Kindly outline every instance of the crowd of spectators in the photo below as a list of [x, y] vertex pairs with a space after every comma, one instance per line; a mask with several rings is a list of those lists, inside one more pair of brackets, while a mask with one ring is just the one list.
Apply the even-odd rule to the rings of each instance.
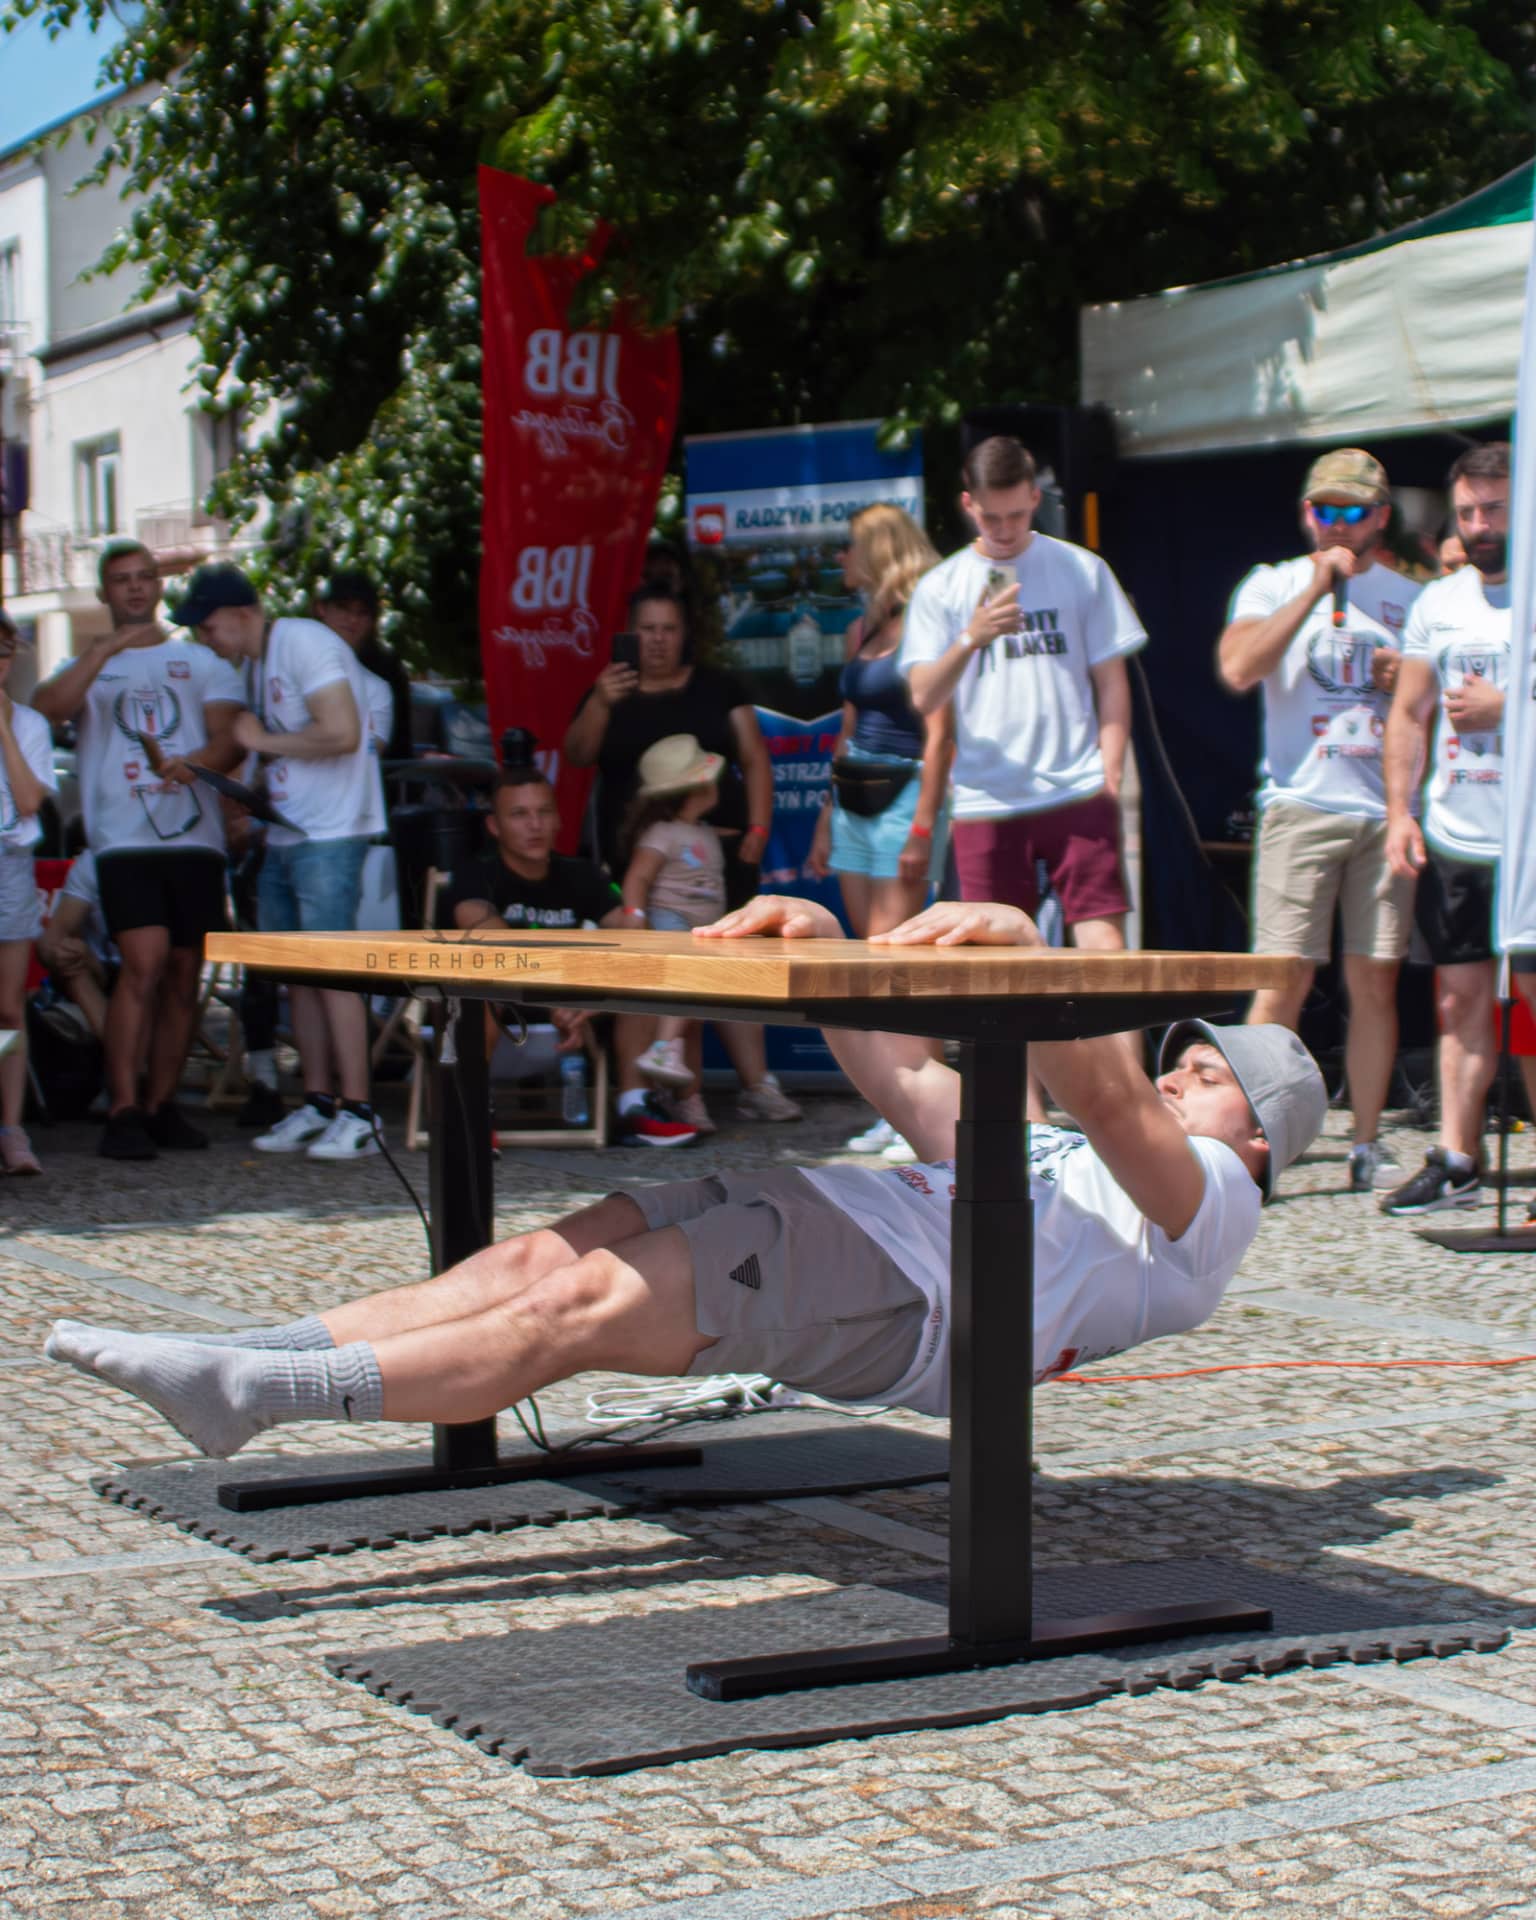
[[[388, 828], [380, 761], [412, 753], [412, 683], [379, 635], [380, 593], [366, 574], [337, 571], [317, 589], [311, 618], [273, 617], [238, 567], [203, 565], [162, 620], [160, 571], [147, 548], [122, 541], [101, 556], [100, 594], [110, 625], [19, 707], [6, 690], [19, 639], [0, 614], [0, 1140], [6, 1172], [41, 1170], [25, 1130], [27, 994], [36, 972], [100, 1042], [104, 1064], [103, 1155], [131, 1161], [208, 1144], [176, 1098], [198, 1014], [202, 941], [230, 912], [264, 930], [334, 931], [357, 925], [366, 859]], [[1448, 476], [1453, 521], [1427, 586], [1390, 549], [1390, 483], [1371, 453], [1347, 448], [1314, 461], [1299, 502], [1304, 552], [1252, 571], [1236, 588], [1217, 650], [1217, 674], [1233, 693], [1261, 692], [1265, 719], [1251, 921], [1254, 947], [1303, 962], [1290, 989], [1257, 995], [1249, 1019], [1294, 1027], [1341, 919], [1346, 1075], [1354, 1128], [1348, 1183], [1398, 1214], [1471, 1203], [1480, 1191], [1483, 1112], [1495, 1060], [1493, 896], [1501, 833], [1503, 696], [1509, 647], [1507, 446], [1467, 452]], [[1132, 715], [1126, 659], [1147, 642], [1136, 612], [1102, 557], [1036, 527], [1041, 491], [1031, 454], [1015, 439], [994, 435], [966, 454], [959, 503], [975, 537], [943, 560], [909, 514], [883, 503], [855, 515], [842, 565], [864, 608], [847, 631], [840, 730], [806, 872], [836, 878], [855, 934], [884, 932], [918, 912], [946, 876], [961, 902], [1005, 902], [1034, 915], [1048, 894], [1068, 941], [1095, 950], [1123, 948], [1128, 909], [1119, 812]], [[773, 770], [747, 685], [694, 653], [699, 611], [678, 557], [654, 551], [630, 606], [631, 646], [602, 669], [572, 716], [560, 747], [567, 763], [597, 772], [588, 858], [559, 854], [556, 794], [517, 729], [482, 816], [484, 840], [454, 866], [434, 906], [439, 927], [692, 929], [752, 899], [772, 822]], [[359, 996], [295, 986], [287, 1001], [302, 1098], [290, 1111], [277, 1082], [277, 990], [252, 980], [240, 1005], [250, 1089], [242, 1117], [260, 1151], [348, 1161], [377, 1153], [368, 1007]], [[619, 1137], [648, 1147], [684, 1146], [710, 1130], [699, 1023], [624, 1015], [601, 1035], [577, 1012], [555, 1012], [547, 1051], [566, 1062], [612, 1045]], [[1438, 970], [1440, 1139], [1409, 1176], [1379, 1138], [1397, 1048], [1396, 977], [1410, 946]], [[86, 842], [41, 924], [31, 853], [54, 777], [49, 725], [73, 724]], [[762, 1028], [725, 1022], [718, 1034], [736, 1073], [738, 1117], [785, 1122], [801, 1112], [768, 1068]], [[912, 1149], [882, 1120], [847, 1143], [899, 1163]], [[1521, 992], [1536, 1003], [1536, 974], [1516, 969]], [[219, 797], [243, 780], [246, 807]]]

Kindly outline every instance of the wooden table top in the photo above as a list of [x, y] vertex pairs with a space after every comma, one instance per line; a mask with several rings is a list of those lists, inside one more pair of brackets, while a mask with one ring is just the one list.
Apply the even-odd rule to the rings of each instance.
[[1289, 984], [1297, 963], [1280, 956], [1148, 951], [1117, 953], [993, 947], [889, 948], [858, 941], [756, 939], [706, 942], [688, 934], [620, 931], [514, 932], [491, 929], [460, 933], [210, 934], [205, 944], [208, 959], [293, 975], [335, 975], [387, 984], [427, 983], [449, 989], [459, 982], [479, 996], [500, 985], [511, 999], [526, 993], [544, 999], [559, 991], [812, 1006], [819, 1000], [954, 998], [978, 999], [1242, 993]]

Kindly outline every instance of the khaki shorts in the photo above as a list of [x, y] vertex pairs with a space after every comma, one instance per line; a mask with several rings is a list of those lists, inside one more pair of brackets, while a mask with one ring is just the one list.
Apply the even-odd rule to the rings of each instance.
[[1386, 822], [1275, 801], [1263, 810], [1253, 874], [1253, 950], [1325, 963], [1330, 958], [1335, 904], [1341, 910], [1344, 953], [1386, 962], [1401, 960], [1407, 950], [1412, 924], [1413, 880], [1392, 875], [1386, 859]]
[[698, 1331], [716, 1343], [696, 1356], [689, 1374], [754, 1373], [837, 1400], [877, 1399], [905, 1374], [916, 1354], [926, 1321], [926, 1304], [919, 1290], [881, 1248], [797, 1170], [750, 1174], [728, 1173], [629, 1192], [652, 1230], [677, 1225], [687, 1238], [692, 1256]]

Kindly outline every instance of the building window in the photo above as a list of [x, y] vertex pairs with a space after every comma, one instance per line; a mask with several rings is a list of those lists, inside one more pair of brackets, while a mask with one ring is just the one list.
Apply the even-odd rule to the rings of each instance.
[[77, 523], [79, 531], [86, 536], [113, 535], [121, 530], [121, 460], [120, 437], [115, 434], [76, 446]]
[[0, 336], [20, 327], [22, 316], [22, 300], [19, 239], [0, 241]]
[[192, 467], [192, 520], [195, 525], [208, 523], [207, 496], [214, 483], [233, 463], [240, 446], [241, 418], [239, 411], [216, 414], [195, 407], [190, 412]]

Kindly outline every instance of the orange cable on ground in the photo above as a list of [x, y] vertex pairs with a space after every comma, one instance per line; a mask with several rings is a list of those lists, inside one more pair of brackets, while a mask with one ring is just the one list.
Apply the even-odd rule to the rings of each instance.
[[1501, 1368], [1536, 1362], [1536, 1354], [1520, 1354], [1506, 1357], [1482, 1359], [1310, 1360], [1282, 1360], [1224, 1364], [1165, 1372], [1089, 1376], [1068, 1371], [1051, 1377], [1053, 1383], [1057, 1382], [1095, 1386], [1163, 1381], [1234, 1372], [1292, 1369], [1396, 1369]]

